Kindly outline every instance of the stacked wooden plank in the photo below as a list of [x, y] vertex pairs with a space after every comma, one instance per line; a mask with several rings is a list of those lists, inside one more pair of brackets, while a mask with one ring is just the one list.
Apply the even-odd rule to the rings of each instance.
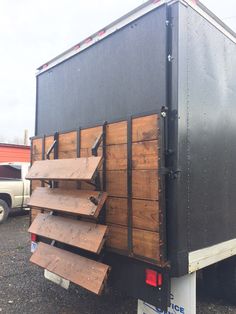
[[[151, 116], [141, 117], [132, 119], [131, 137], [132, 141], [132, 209], [131, 213], [132, 217], [132, 253], [139, 256], [149, 258], [156, 261], [159, 260], [159, 214], [158, 191], [158, 118], [156, 114]], [[128, 252], [128, 217], [129, 211], [128, 204], [127, 171], [127, 143], [128, 139], [127, 130], [127, 122], [119, 122], [108, 126], [107, 135], [107, 189], [109, 196], [107, 204], [107, 221], [110, 227], [108, 246], [114, 248]], [[120, 133], [120, 137], [115, 135]]]
[[[50, 213], [38, 213], [34, 219], [28, 231], [42, 238], [36, 250], [33, 254], [30, 261], [42, 267], [56, 275], [80, 285], [85, 288], [98, 294], [101, 292], [104, 285], [110, 268], [109, 266], [70, 252], [44, 243], [43, 239], [47, 238], [61, 244], [65, 244], [92, 253], [99, 254], [105, 242], [105, 237], [109, 228], [105, 225], [97, 224], [96, 220], [107, 198], [107, 193], [102, 191], [76, 190], [70, 190], [63, 188], [53, 188], [53, 183], [51, 187], [36, 187], [32, 194], [28, 205], [32, 207], [50, 211]], [[45, 160], [35, 161], [32, 166], [27, 175], [27, 179], [33, 180], [49, 180], [49, 182], [57, 180], [68, 181], [92, 181], [101, 161], [102, 157], [85, 157], [83, 158], [65, 159]], [[92, 220], [92, 222], [75, 219], [75, 217], [85, 217]], [[71, 216], [64, 216], [69, 213]]]
[[[159, 204], [160, 185], [159, 170], [160, 154], [159, 131], [159, 118], [157, 114], [140, 117], [131, 118], [131, 131], [128, 127], [128, 121], [121, 121], [113, 123], [108, 123], [105, 128], [106, 138], [105, 146], [106, 150], [106, 157], [105, 181], [106, 190], [109, 196], [106, 205], [106, 222], [109, 226], [109, 231], [107, 243], [107, 248], [118, 252], [125, 255], [133, 255], [140, 259], [151, 260], [157, 264], [161, 264], [163, 260], [163, 250], [162, 241], [163, 235], [160, 227], [162, 224], [162, 210]], [[91, 148], [97, 138], [103, 130], [102, 126], [90, 127], [67, 133], [59, 134], [59, 141], [58, 154], [59, 158], [91, 157]], [[33, 150], [32, 155], [33, 161], [42, 159], [42, 153], [43, 141], [45, 141], [45, 153], [53, 142], [53, 136], [45, 137], [45, 139], [39, 138], [33, 139], [32, 144]], [[78, 186], [77, 182], [67, 181], [59, 182], [59, 188], [76, 189]], [[132, 170], [128, 166], [128, 141], [131, 145]], [[80, 186], [84, 190], [90, 190], [94, 188], [91, 185], [83, 181]], [[128, 173], [131, 173], [131, 184], [132, 188], [131, 195], [128, 195]], [[98, 151], [98, 155], [102, 157], [103, 151], [103, 142]], [[32, 218], [34, 218], [36, 212], [40, 209], [32, 209]], [[99, 168], [102, 180], [102, 164]], [[33, 190], [38, 183], [33, 183]], [[131, 237], [131, 247], [128, 241]]]

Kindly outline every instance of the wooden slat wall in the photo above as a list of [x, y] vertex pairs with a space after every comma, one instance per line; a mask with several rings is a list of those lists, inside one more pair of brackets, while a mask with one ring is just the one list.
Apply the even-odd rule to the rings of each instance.
[[[158, 179], [158, 151], [159, 147], [158, 138], [159, 130], [157, 114], [132, 119], [132, 227], [132, 253], [140, 257], [151, 259], [159, 263], [160, 259], [159, 211], [160, 211], [158, 198], [159, 192]], [[128, 206], [127, 180], [127, 120], [106, 125], [106, 187], [109, 197], [106, 203], [106, 221], [109, 226], [109, 231], [107, 243], [107, 247], [113, 249], [121, 251], [125, 254], [128, 254]], [[91, 156], [91, 149], [96, 139], [102, 133], [102, 126], [99, 126], [80, 130], [80, 143], [79, 152], [81, 157], [86, 157]], [[59, 158], [73, 158], [77, 156], [77, 132], [71, 132], [59, 135]], [[33, 160], [38, 160], [42, 158], [42, 139], [34, 139], [32, 144], [33, 146]], [[77, 188], [76, 182], [60, 182], [59, 186], [65, 188]], [[53, 141], [53, 137], [45, 137], [45, 153]], [[93, 189], [92, 186], [86, 183], [81, 183], [81, 189]], [[98, 151], [98, 155], [102, 155], [102, 144]], [[99, 171], [102, 173], [102, 166]]]
[[[65, 133], [63, 134], [59, 134], [58, 144], [58, 159], [69, 158], [73, 158], [77, 157], [77, 131]], [[46, 136], [45, 139], [41, 138], [37, 138], [32, 140], [32, 163], [37, 160], [42, 160], [43, 139], [45, 142], [45, 152], [44, 157], [46, 160], [46, 154], [49, 149], [53, 143], [54, 139], [54, 136]], [[62, 188], [66, 188], [70, 189], [73, 188], [73, 189], [77, 187], [76, 182], [72, 182], [70, 181], [66, 182], [61, 180], [58, 185]], [[31, 220], [33, 221], [39, 212], [48, 212], [47, 210], [31, 208]], [[32, 191], [37, 187], [41, 186], [41, 182], [36, 180], [31, 182]], [[52, 153], [51, 159], [53, 159], [53, 151]]]
[[[158, 184], [158, 115], [151, 115], [149, 116], [136, 118], [132, 119], [132, 227], [133, 225], [132, 234], [133, 254], [160, 261], [159, 219]], [[108, 247], [117, 249], [123, 251], [128, 251], [128, 210], [127, 187], [127, 121], [111, 124], [107, 126], [107, 174], [106, 178], [107, 190], [109, 197], [106, 207], [106, 218], [110, 228], [107, 245]]]

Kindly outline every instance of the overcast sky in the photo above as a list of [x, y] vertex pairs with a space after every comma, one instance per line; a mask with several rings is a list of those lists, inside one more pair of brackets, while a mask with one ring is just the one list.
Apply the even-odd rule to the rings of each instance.
[[[117, 0], [36, 0], [0, 0], [0, 44], [1, 42], [0, 64], [0, 141], [14, 142], [18, 139], [23, 139], [24, 129], [28, 129], [31, 136], [34, 131], [35, 95], [35, 71], [37, 67], [74, 45], [89, 35], [93, 33], [129, 11], [145, 1], [139, 0], [127, 0], [123, 1]], [[236, 0], [231, 0], [218, 1], [214, 0], [203, 0], [202, 2], [219, 17], [236, 31]]]

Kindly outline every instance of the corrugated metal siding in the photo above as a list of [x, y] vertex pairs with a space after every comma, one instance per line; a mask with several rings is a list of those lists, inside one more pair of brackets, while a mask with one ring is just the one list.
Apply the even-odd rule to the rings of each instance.
[[18, 145], [4, 144], [0, 144], [0, 162], [29, 162], [30, 160], [30, 147], [28, 146]]

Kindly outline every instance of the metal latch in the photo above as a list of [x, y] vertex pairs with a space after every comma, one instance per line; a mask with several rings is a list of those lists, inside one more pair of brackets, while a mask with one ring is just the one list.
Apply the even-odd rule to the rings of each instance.
[[178, 175], [178, 174], [182, 171], [178, 169], [176, 170], [172, 170], [168, 168], [164, 167], [162, 167], [161, 169], [160, 167], [159, 174], [162, 175], [166, 175], [171, 179], [177, 179]]

